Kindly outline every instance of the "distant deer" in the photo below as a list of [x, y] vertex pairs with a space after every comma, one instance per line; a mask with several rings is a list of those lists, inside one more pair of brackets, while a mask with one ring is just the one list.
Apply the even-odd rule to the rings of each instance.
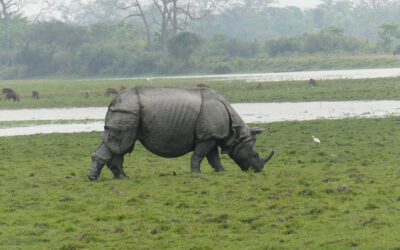
[[86, 90], [85, 93], [85, 99], [88, 99], [90, 95], [90, 91], [88, 90]]
[[209, 88], [211, 87], [206, 84], [200, 83], [196, 85], [198, 86], [196, 87], [202, 87]]
[[37, 99], [38, 101], [39, 97], [39, 92], [35, 90], [33, 91], [32, 92], [32, 97], [33, 99]]
[[13, 93], [15, 93], [15, 91], [9, 88], [3, 88], [1, 91], [2, 94]]
[[126, 89], [126, 86], [125, 85], [121, 85], [119, 90], [120, 92]]
[[4, 102], [5, 100], [9, 100], [13, 99], [14, 101], [15, 103], [15, 101], [19, 102], [20, 100], [20, 95], [18, 93], [12, 92], [8, 92], [10, 93], [6, 93], [6, 98], [5, 96]]
[[315, 80], [311, 78], [309, 80], [309, 85], [313, 87], [317, 87], [317, 84]]
[[263, 89], [263, 84], [261, 81], [256, 88], [257, 89]]
[[20, 95], [18, 94], [13, 90], [9, 88], [3, 88], [1, 91], [1, 93], [6, 95], [5, 99], [3, 100], [9, 100], [13, 99], [14, 101], [18, 101], [19, 103], [20, 99]]
[[110, 94], [115, 95], [119, 94], [118, 93], [118, 91], [114, 88], [107, 88], [105, 94], [105, 96], [110, 96]]

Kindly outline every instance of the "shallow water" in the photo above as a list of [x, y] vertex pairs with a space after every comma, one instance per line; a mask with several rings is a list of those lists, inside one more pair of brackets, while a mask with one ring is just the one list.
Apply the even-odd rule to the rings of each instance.
[[0, 110], [0, 121], [14, 121], [37, 120], [74, 120], [97, 119], [104, 119], [107, 109], [106, 107], [92, 107], [88, 108], [51, 108], [29, 109]]
[[[157, 77], [145, 78], [150, 82], [157, 79], [196, 79], [219, 80], [223, 81], [244, 80], [249, 82], [260, 81], [279, 81], [302, 80], [307, 80], [311, 78], [316, 80], [331, 79], [354, 79], [371, 78], [394, 77], [400, 76], [400, 68], [387, 68], [385, 69], [367, 69], [345, 70], [316, 71], [287, 72], [271, 73], [261, 73], [239, 74], [230, 74], [208, 75], [179, 76], [163, 77]], [[114, 78], [112, 79], [95, 79], [98, 80], [112, 80], [135, 79], [144, 79], [142, 78]]]
[[16, 127], [4, 128], [0, 129], [0, 137], [5, 136], [29, 135], [36, 134], [60, 133], [68, 133], [83, 132], [102, 131], [104, 128], [104, 122], [91, 122], [93, 123], [81, 124], [83, 123], [59, 124], [48, 124], [36, 125]]
[[[336, 119], [358, 117], [375, 117], [400, 116], [400, 101], [343, 101], [341, 102], [324, 102], [272, 103], [242, 103], [232, 104], [233, 108], [236, 110], [246, 123], [266, 123], [280, 121], [295, 121], [321, 119]], [[74, 120], [97, 119], [104, 119], [107, 109], [104, 107], [90, 108], [73, 108], [51, 109], [34, 109], [12, 110], [0, 110], [0, 121], [45, 120]], [[79, 132], [102, 131], [104, 126], [104, 122], [91, 122], [89, 123], [52, 124], [0, 128], [0, 136], [4, 136], [25, 135], [41, 133], [66, 133]]]

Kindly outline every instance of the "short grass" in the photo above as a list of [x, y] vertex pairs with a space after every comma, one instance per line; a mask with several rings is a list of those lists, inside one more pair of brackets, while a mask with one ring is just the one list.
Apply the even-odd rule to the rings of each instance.
[[[314, 55], [290, 55], [273, 57], [239, 58], [225, 60], [219, 63], [227, 66], [235, 72], [249, 73], [250, 72], [276, 72], [299, 71], [324, 70], [350, 69], [375, 68], [391, 68], [400, 67], [400, 57], [391, 54], [369, 55], [336, 55], [316, 54]], [[213, 72], [215, 65], [215, 60], [210, 59], [204, 68], [203, 72]]]
[[[277, 152], [261, 174], [243, 172], [225, 155], [222, 160], [227, 172], [215, 173], [204, 161], [201, 174], [190, 175], [189, 161], [190, 155], [174, 159], [161, 158], [149, 153], [138, 143], [134, 153], [125, 157], [125, 170], [131, 178], [126, 180], [114, 180], [108, 168], [103, 170], [100, 181], [92, 182], [87, 180], [86, 175], [90, 167], [90, 154], [100, 142], [100, 132], [6, 137], [0, 140], [0, 249], [156, 249], [161, 248], [184, 249], [266, 249], [270, 248], [339, 249], [358, 247], [365, 249], [379, 248], [386, 249], [400, 247], [400, 237], [397, 233], [400, 229], [400, 172], [398, 167], [400, 158], [400, 119], [396, 117], [381, 119], [361, 119], [323, 120], [300, 122], [282, 122], [260, 125], [268, 130], [257, 138], [257, 148], [264, 156], [273, 148]], [[313, 142], [311, 134], [322, 140], [320, 145]]]
[[[0, 108], [21, 108], [64, 107], [74, 107], [107, 106], [113, 98], [112, 96], [107, 97], [103, 95], [107, 87], [113, 87], [117, 89], [122, 85], [129, 87], [139, 86], [138, 85], [191, 87], [195, 87], [200, 82], [205, 83], [219, 92], [230, 102], [274, 102], [297, 101], [320, 101], [357, 100], [396, 100], [400, 99], [400, 78], [378, 78], [380, 79], [332, 80], [317, 81], [318, 87], [310, 87], [307, 81], [263, 82], [263, 89], [257, 89], [258, 82], [249, 83], [242, 81], [225, 82], [217, 81], [206, 81], [203, 79], [155, 79], [150, 83], [143, 79], [119, 80], [50, 80], [0, 81], [0, 89], [7, 87], [12, 88], [21, 95], [21, 102], [5, 101], [0, 101]], [[35, 100], [31, 98], [31, 93], [34, 89], [40, 92], [40, 100]], [[91, 90], [91, 97], [85, 100], [84, 96], [85, 90]]]

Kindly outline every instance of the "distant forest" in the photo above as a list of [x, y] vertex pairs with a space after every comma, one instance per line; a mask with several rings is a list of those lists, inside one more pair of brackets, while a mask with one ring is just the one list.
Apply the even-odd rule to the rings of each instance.
[[256, 64], [269, 58], [282, 57], [295, 57], [319, 55], [358, 55], [400, 53], [398, 49], [400, 34], [400, 4], [373, 5], [365, 3], [356, 5], [346, 1], [337, 2], [326, 0], [315, 9], [307, 10], [292, 7], [282, 8], [273, 7], [268, 1], [261, 1], [265, 5], [250, 5], [244, 0], [243, 4], [230, 5], [226, 8], [203, 9], [199, 6], [185, 9], [178, 5], [180, 0], [154, 0], [154, 4], [145, 8], [137, 0], [135, 5], [128, 6], [118, 1], [102, 0], [83, 7], [63, 9], [63, 17], [59, 20], [44, 19], [33, 20], [25, 18], [19, 13], [3, 7], [0, 26], [0, 77], [6, 79], [59, 75], [66, 76], [128, 76], [206, 73], [229, 73], [235, 71], [252, 71], [257, 70]]

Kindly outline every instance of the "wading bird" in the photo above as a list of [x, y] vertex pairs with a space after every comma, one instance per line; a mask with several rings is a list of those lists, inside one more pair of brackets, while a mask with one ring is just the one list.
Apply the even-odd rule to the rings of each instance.
[[319, 144], [320, 142], [320, 140], [312, 135], [313, 141]]

